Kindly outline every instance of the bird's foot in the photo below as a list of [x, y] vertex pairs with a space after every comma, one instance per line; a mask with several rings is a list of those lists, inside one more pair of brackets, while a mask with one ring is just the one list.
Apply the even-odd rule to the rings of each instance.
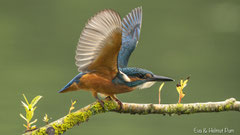
[[120, 106], [119, 110], [120, 110], [124, 107], [123, 106], [122, 102], [118, 99], [116, 98], [115, 100], [118, 104]]
[[107, 96], [105, 99], [109, 101], [113, 99], [117, 102], [119, 106], [119, 110], [121, 110], [123, 107], [123, 105], [121, 101], [115, 97]]
[[98, 101], [102, 107], [104, 109], [105, 109], [104, 106], [104, 102], [102, 100], [98, 99]]
[[108, 95], [105, 99], [109, 101], [113, 99], [109, 96]]

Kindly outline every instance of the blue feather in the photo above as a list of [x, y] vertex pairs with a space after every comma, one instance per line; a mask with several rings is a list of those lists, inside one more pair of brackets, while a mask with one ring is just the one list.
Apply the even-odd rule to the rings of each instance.
[[120, 72], [121, 71], [127, 75], [128, 76], [136, 77], [140, 75], [144, 75], [148, 73], [148, 74], [152, 74], [153, 76], [153, 73], [152, 72], [145, 69], [132, 67], [127, 67], [129, 68], [120, 68]]
[[122, 68], [127, 67], [128, 61], [131, 54], [133, 52], [137, 45], [138, 40], [140, 36], [140, 32], [142, 20], [142, 9], [143, 8], [139, 7], [134, 9], [124, 18], [123, 17], [122, 26], [122, 44], [118, 57], [118, 67]]
[[[150, 71], [144, 69], [131, 67], [132, 68], [119, 68], [119, 70], [125, 74], [130, 77], [136, 77], [141, 78], [141, 76], [143, 76], [148, 73], [148, 74], [152, 74], [152, 75], [154, 74]], [[130, 82], [125, 81], [123, 77], [119, 72], [114, 79], [112, 81], [113, 83], [123, 85], [127, 85], [129, 87], [135, 87], [144, 83], [148, 81], [146, 79], [144, 80], [138, 80]]]
[[120, 73], [118, 73], [116, 77], [111, 81], [115, 84], [125, 85], [129, 87], [135, 87], [142, 84], [146, 82], [146, 80], [138, 80], [130, 82], [127, 82], [125, 81]]
[[75, 82], [78, 84], [80, 80], [81, 77], [85, 74], [87, 73], [80, 73], [72, 79], [65, 87], [58, 91], [58, 93], [62, 92], [68, 88]]

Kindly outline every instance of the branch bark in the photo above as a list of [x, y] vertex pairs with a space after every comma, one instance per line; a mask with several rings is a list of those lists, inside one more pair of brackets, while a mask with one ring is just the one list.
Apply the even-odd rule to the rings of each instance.
[[150, 114], [164, 114], [162, 115], [170, 114], [168, 115], [176, 114], [180, 115], [185, 114], [190, 114], [199, 113], [206, 112], [204, 113], [215, 112], [232, 111], [236, 111], [240, 112], [240, 101], [236, 101], [236, 99], [232, 98], [231, 98], [224, 101], [218, 102], [195, 103], [181, 104], [143, 104], [127, 103], [123, 103], [123, 107], [120, 111], [118, 104], [111, 100], [103, 100], [104, 102], [105, 109], [103, 109], [99, 103], [95, 102], [87, 106], [67, 115], [51, 123], [33, 131], [25, 133], [24, 135], [47, 135], [62, 134], [73, 127], [73, 126], [78, 125], [81, 123], [88, 121], [91, 116], [102, 113], [109, 112], [125, 113], [136, 114], [141, 114], [145, 115]]

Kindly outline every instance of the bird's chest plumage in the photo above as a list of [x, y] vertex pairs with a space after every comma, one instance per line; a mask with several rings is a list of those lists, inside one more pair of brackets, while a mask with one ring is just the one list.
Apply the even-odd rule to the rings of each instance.
[[99, 93], [110, 95], [123, 93], [132, 91], [134, 88], [129, 87], [125, 85], [115, 84], [112, 82], [112, 78], [114, 78], [109, 76], [104, 76], [100, 74], [90, 73], [85, 75], [80, 79], [79, 88], [82, 89], [90, 91], [95, 91]]

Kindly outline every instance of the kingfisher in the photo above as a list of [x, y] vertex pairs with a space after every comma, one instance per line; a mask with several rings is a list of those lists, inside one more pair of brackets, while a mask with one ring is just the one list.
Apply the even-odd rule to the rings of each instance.
[[111, 9], [106, 9], [99, 12], [89, 19], [82, 31], [76, 50], [75, 63], [78, 68], [79, 74], [74, 77], [66, 86], [59, 91], [59, 93], [63, 93], [73, 91], [83, 90], [90, 91], [92, 94], [101, 105], [104, 109], [104, 103], [98, 96], [99, 93], [114, 100], [119, 104], [120, 108], [122, 108], [122, 102], [115, 96], [118, 94], [130, 92], [136, 89], [142, 89], [151, 87], [155, 82], [172, 81], [174, 80], [170, 78], [163, 76], [159, 76], [145, 69], [132, 67], [127, 66], [129, 58], [132, 53], [136, 47], [140, 36], [140, 32], [142, 24], [142, 6], [134, 9], [129, 13], [121, 20], [120, 14]]

